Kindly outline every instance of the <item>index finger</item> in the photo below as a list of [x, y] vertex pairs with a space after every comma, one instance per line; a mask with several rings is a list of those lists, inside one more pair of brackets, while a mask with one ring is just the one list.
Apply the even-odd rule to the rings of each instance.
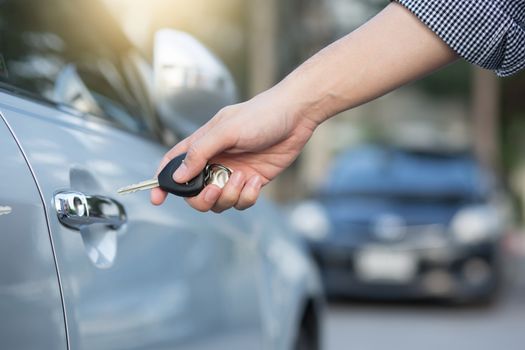
[[186, 152], [188, 148], [188, 145], [190, 141], [189, 138], [187, 138], [178, 143], [165, 154], [161, 160], [161, 161], [156, 171], [156, 177], [160, 173], [165, 166], [174, 158], [179, 155]]

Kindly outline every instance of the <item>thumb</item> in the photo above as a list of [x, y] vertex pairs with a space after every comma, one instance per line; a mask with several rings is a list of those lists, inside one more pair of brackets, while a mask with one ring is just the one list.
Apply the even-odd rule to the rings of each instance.
[[220, 127], [215, 127], [210, 130], [199, 138], [193, 140], [188, 146], [187, 153], [184, 161], [175, 172], [173, 176], [174, 180], [179, 183], [187, 182], [199, 174], [205, 167], [210, 159], [216, 155], [229, 148], [233, 145], [230, 135], [223, 133]]

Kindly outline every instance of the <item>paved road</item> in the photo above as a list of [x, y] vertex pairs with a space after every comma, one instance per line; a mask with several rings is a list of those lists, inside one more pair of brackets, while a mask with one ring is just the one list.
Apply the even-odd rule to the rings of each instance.
[[348, 301], [329, 304], [325, 324], [325, 349], [330, 350], [348, 349], [357, 350], [435, 350], [525, 350], [525, 281], [516, 277], [503, 294], [499, 301], [491, 306], [465, 307], [451, 306], [428, 303], [381, 303]]

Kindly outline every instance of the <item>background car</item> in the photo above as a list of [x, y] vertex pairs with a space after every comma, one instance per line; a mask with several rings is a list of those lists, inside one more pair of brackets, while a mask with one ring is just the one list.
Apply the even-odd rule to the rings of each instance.
[[500, 242], [508, 227], [510, 215], [503, 196], [489, 176], [469, 153], [420, 152], [378, 145], [367, 145], [342, 153], [335, 161], [324, 184], [313, 198], [296, 206], [291, 215], [292, 224], [306, 238], [312, 253], [321, 269], [328, 296], [353, 296], [387, 298], [391, 299], [433, 297], [461, 300], [487, 300], [495, 295], [501, 280]]
[[322, 294], [315, 266], [274, 205], [263, 200], [246, 212], [231, 211], [218, 215], [194, 211], [182, 199], [171, 196], [161, 208], [150, 205], [148, 191], [117, 197], [116, 189], [151, 177], [167, 148], [165, 143], [199, 124], [186, 110], [203, 115], [232, 100], [232, 79], [210, 52], [184, 33], [168, 30], [158, 34], [153, 67], [137, 52], [101, 6], [93, 1], [40, 0], [0, 2], [0, 160], [0, 348], [18, 349], [317, 349], [320, 343]]

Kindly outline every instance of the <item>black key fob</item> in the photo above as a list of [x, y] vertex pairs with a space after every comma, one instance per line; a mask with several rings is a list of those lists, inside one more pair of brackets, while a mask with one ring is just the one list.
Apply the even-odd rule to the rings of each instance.
[[183, 153], [170, 161], [162, 170], [158, 176], [159, 187], [163, 190], [172, 194], [183, 197], [193, 197], [198, 195], [202, 191], [206, 184], [206, 173], [205, 169], [197, 176], [186, 183], [178, 183], [173, 180], [173, 174], [186, 157], [186, 153]]

